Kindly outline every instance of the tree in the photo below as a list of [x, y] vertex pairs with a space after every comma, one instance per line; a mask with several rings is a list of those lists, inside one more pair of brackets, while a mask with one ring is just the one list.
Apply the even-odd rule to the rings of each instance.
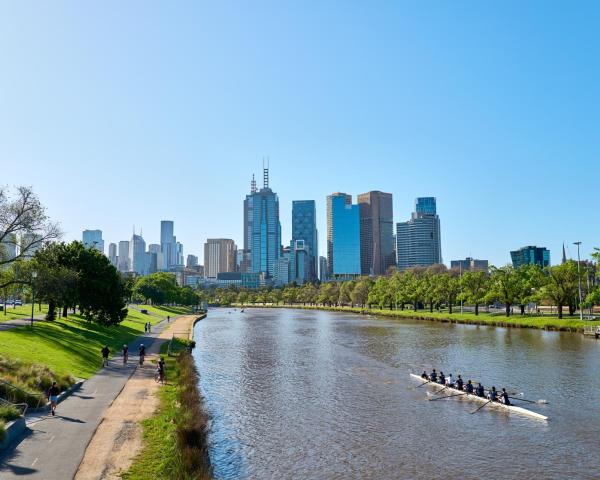
[[510, 316], [512, 306], [517, 303], [520, 297], [521, 280], [515, 272], [515, 270], [511, 265], [507, 265], [499, 268], [491, 267], [491, 275], [490, 286], [487, 297], [491, 301], [497, 300], [505, 305], [506, 317]]
[[[577, 263], [571, 260], [563, 264], [547, 268], [548, 276], [548, 282], [541, 288], [540, 297], [553, 303], [558, 309], [558, 318], [563, 319], [563, 307], [572, 305], [578, 295], [578, 278]], [[574, 311], [570, 311], [570, 314], [573, 315]]]
[[351, 300], [353, 304], [360, 305], [363, 309], [368, 300], [369, 292], [374, 282], [367, 277], [362, 277], [356, 284], [351, 294]]
[[352, 304], [351, 295], [355, 285], [355, 281], [350, 280], [342, 282], [339, 291], [339, 302], [341, 305]]
[[437, 275], [435, 289], [436, 287], [436, 295], [440, 303], [445, 302], [448, 307], [449, 314], [453, 314], [453, 306], [458, 296], [460, 289], [459, 280], [455, 272], [449, 271]]
[[133, 286], [133, 295], [142, 297], [145, 301], [155, 305], [160, 305], [168, 303], [177, 303], [178, 289], [175, 275], [165, 272], [157, 272], [146, 276], [140, 277], [136, 280]]
[[484, 271], [465, 271], [460, 279], [460, 284], [462, 289], [461, 298], [466, 302], [475, 306], [475, 315], [478, 315], [479, 311], [479, 306], [484, 300], [488, 292], [489, 280], [489, 275]]

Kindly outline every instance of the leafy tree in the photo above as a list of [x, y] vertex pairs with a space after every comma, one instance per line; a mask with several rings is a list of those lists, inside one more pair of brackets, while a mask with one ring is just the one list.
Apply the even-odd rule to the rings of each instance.
[[155, 305], [162, 305], [168, 303], [177, 303], [178, 297], [178, 288], [175, 275], [165, 272], [157, 272], [149, 275], [137, 278], [133, 286], [133, 295], [142, 297], [145, 301]]
[[462, 290], [461, 297], [466, 303], [474, 304], [475, 308], [475, 315], [479, 315], [479, 306], [485, 299], [488, 292], [489, 282], [490, 278], [486, 271], [465, 271], [460, 279], [460, 283]]
[[374, 283], [367, 277], [362, 277], [356, 284], [354, 288], [351, 293], [351, 300], [353, 304], [360, 305], [362, 309], [368, 301], [369, 291]]
[[[541, 298], [551, 301], [558, 309], [558, 318], [563, 319], [563, 307], [572, 305], [578, 294], [578, 274], [576, 262], [571, 260], [564, 264], [554, 266], [547, 269], [548, 275], [548, 281], [542, 288], [540, 294]], [[573, 315], [574, 311], [570, 311], [570, 314]]]
[[510, 316], [511, 311], [511, 307], [519, 301], [521, 290], [521, 278], [515, 273], [515, 269], [510, 265], [498, 268], [492, 266], [491, 275], [490, 286], [487, 297], [491, 301], [497, 300], [505, 305], [506, 317]]

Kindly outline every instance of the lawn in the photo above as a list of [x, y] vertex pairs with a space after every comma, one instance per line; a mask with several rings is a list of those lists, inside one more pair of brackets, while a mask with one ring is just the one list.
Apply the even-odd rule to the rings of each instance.
[[[0, 311], [0, 322], [16, 319], [31, 319], [31, 304], [24, 304], [26, 305], [13, 307], [12, 305], [6, 305], [6, 311]], [[39, 307], [36, 303], [34, 310], [34, 316], [37, 317], [46, 313], [48, 308], [47, 304], [42, 304], [42, 308], [40, 312]]]
[[0, 332], [0, 351], [2, 356], [17, 359], [27, 363], [43, 364], [59, 375], [68, 374], [81, 378], [90, 378], [100, 367], [100, 350], [104, 345], [108, 345], [112, 353], [120, 351], [122, 346], [144, 333], [144, 324], [149, 321], [154, 325], [171, 313], [160, 309], [155, 310], [161, 317], [143, 314], [136, 310], [130, 309], [127, 317], [119, 326], [105, 327], [86, 321], [78, 315], [69, 315], [69, 317], [52, 322], [37, 322], [34, 327], [26, 326]]
[[142, 305], [143, 304], [137, 305], [133, 304], [132, 307], [139, 309], [146, 309], [150, 313], [162, 316], [165, 319], [167, 315], [172, 317], [180, 315], [188, 314], [192, 313], [192, 309], [190, 307], [174, 306], [164, 306]]

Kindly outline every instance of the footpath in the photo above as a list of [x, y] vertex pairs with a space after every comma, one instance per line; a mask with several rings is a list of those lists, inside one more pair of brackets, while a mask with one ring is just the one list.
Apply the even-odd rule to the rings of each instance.
[[[138, 355], [130, 355], [128, 364], [123, 366], [122, 355], [112, 357], [110, 364], [84, 383], [81, 388], [58, 405], [55, 418], [49, 415], [28, 418], [28, 429], [21, 440], [0, 455], [0, 480], [24, 479], [33, 480], [65, 480], [74, 478], [89, 443], [102, 420], [104, 414], [123, 389], [136, 370]], [[158, 349], [157, 339], [166, 328], [176, 325], [180, 317], [172, 320], [170, 324], [165, 320], [153, 326], [153, 332], [139, 337], [129, 344], [129, 351], [136, 354], [139, 346], [142, 342], [151, 351]], [[101, 363], [100, 352], [97, 359]], [[169, 338], [171, 333], [165, 333]], [[143, 368], [144, 373], [148, 368]]]

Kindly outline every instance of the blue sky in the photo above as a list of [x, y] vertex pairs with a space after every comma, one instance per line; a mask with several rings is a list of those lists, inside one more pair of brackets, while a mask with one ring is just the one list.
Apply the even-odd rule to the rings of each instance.
[[263, 157], [270, 156], [271, 186], [279, 194], [284, 242], [291, 236], [291, 202], [295, 199], [316, 199], [322, 248], [325, 244], [325, 196], [335, 190], [355, 194], [377, 189], [393, 193], [395, 222], [408, 219], [416, 196], [437, 196], [442, 228], [442, 252], [445, 261], [470, 255], [500, 264], [509, 262], [509, 250], [532, 243], [549, 247], [554, 262], [559, 261], [562, 242], [582, 241], [584, 255], [600, 244], [597, 200], [600, 169], [600, 60], [599, 5], [594, 2], [218, 2], [55, 2], [3, 2], [0, 8], [0, 157], [3, 185], [31, 184], [65, 232], [65, 239], [79, 238], [83, 228], [101, 228], [107, 243], [129, 238], [134, 224], [150, 244], [159, 241], [159, 220], [172, 219], [186, 253], [200, 254], [206, 237], [230, 237], [242, 242], [242, 202], [253, 172], [260, 178]]

